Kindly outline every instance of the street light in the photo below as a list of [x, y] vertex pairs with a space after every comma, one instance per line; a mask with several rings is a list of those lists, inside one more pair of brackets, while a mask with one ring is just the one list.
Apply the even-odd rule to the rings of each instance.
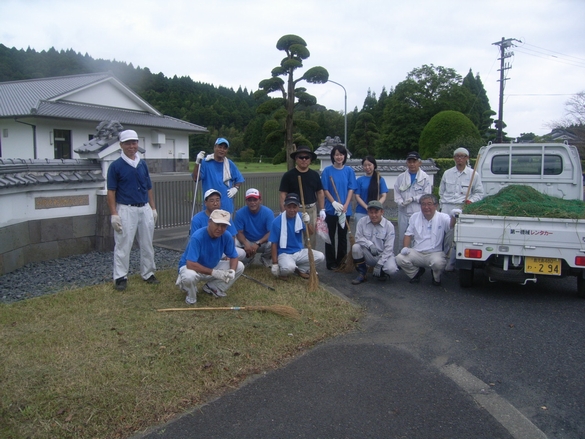
[[341, 84], [330, 79], [327, 81], [335, 84], [343, 88], [345, 97], [344, 116], [344, 123], [345, 121], [344, 128], [344, 144], [346, 148], [348, 148], [347, 137], [347, 93], [345, 87]]

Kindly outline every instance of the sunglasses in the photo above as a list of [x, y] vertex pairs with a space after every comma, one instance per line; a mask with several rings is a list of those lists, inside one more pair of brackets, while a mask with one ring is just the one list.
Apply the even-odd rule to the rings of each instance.
[[309, 160], [312, 158], [309, 156], [297, 156], [298, 159], [303, 160]]

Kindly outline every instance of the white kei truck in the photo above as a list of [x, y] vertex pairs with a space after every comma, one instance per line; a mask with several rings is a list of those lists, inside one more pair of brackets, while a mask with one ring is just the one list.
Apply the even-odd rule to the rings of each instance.
[[[462, 214], [457, 219], [454, 231], [456, 262], [461, 287], [472, 287], [475, 269], [483, 268], [490, 281], [503, 281], [523, 284], [535, 282], [543, 276], [562, 277], [574, 275], [577, 279], [577, 294], [585, 299], [585, 219], [573, 219]], [[576, 147], [563, 143], [516, 143], [504, 144], [489, 144], [481, 148], [478, 154], [477, 170], [480, 176], [486, 196], [493, 195], [508, 185], [523, 185], [530, 186], [544, 194], [569, 200], [583, 200], [583, 179], [581, 161]]]

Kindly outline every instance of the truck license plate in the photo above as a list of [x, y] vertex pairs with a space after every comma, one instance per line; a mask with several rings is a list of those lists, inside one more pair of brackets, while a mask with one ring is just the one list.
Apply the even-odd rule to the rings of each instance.
[[525, 272], [529, 273], [547, 275], [561, 275], [561, 266], [560, 259], [554, 258], [545, 258], [529, 257], [525, 257]]

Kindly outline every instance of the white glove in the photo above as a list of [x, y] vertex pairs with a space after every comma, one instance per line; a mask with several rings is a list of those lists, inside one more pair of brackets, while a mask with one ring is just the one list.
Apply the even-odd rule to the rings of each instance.
[[400, 253], [405, 256], [410, 254], [410, 248], [408, 247], [404, 247], [402, 248]]
[[237, 194], [238, 190], [238, 188], [234, 186], [235, 187], [230, 188], [227, 192], [228, 198], [232, 198]]
[[217, 279], [220, 280], [227, 282], [225, 283], [229, 282], [228, 271], [229, 270], [223, 270], [217, 269], [219, 270], [212, 270], [212, 276]]
[[376, 277], [381, 277], [382, 273], [382, 269], [383, 267], [381, 264], [377, 264], [374, 268], [373, 272], [373, 276]]
[[271, 268], [271, 272], [273, 276], [278, 277], [280, 273], [279, 265], [277, 264], [272, 264]]
[[413, 202], [413, 198], [408, 198], [404, 200], [402, 205], [405, 206], [406, 206]]
[[115, 231], [119, 233], [122, 233], [122, 224], [121, 219], [119, 215], [112, 215], [111, 218], [111, 224]]
[[303, 214], [302, 212], [302, 221], [306, 224], [308, 224], [310, 221], [310, 217], [308, 213], [304, 212]]
[[332, 205], [336, 212], [338, 214], [342, 213], [344, 208], [342, 204], [336, 201], [334, 201], [333, 200]]
[[338, 222], [341, 228], [344, 229], [346, 224], [346, 214], [344, 213], [338, 214], [339, 218], [338, 217]]
[[203, 159], [204, 159], [206, 155], [205, 151], [200, 151], [196, 157], [196, 164], [200, 164]]
[[157, 209], [154, 209], [152, 210], [154, 222], [156, 224], [158, 218], [158, 214], [156, 210]]
[[324, 221], [326, 218], [326, 214], [325, 209], [321, 209], [319, 213], [319, 218]]
[[451, 211], [451, 216], [456, 218], [462, 213], [462, 209], [456, 208]]
[[205, 161], [210, 161], [214, 159], [214, 154], [212, 153], [210, 154], [205, 157]]
[[376, 256], [378, 255], [378, 251], [377, 247], [373, 244], [369, 247], [370, 253], [373, 255], [371, 256]]
[[225, 282], [226, 280], [226, 284], [227, 283], [235, 278], [235, 270], [231, 269], [228, 269], [227, 272]]

